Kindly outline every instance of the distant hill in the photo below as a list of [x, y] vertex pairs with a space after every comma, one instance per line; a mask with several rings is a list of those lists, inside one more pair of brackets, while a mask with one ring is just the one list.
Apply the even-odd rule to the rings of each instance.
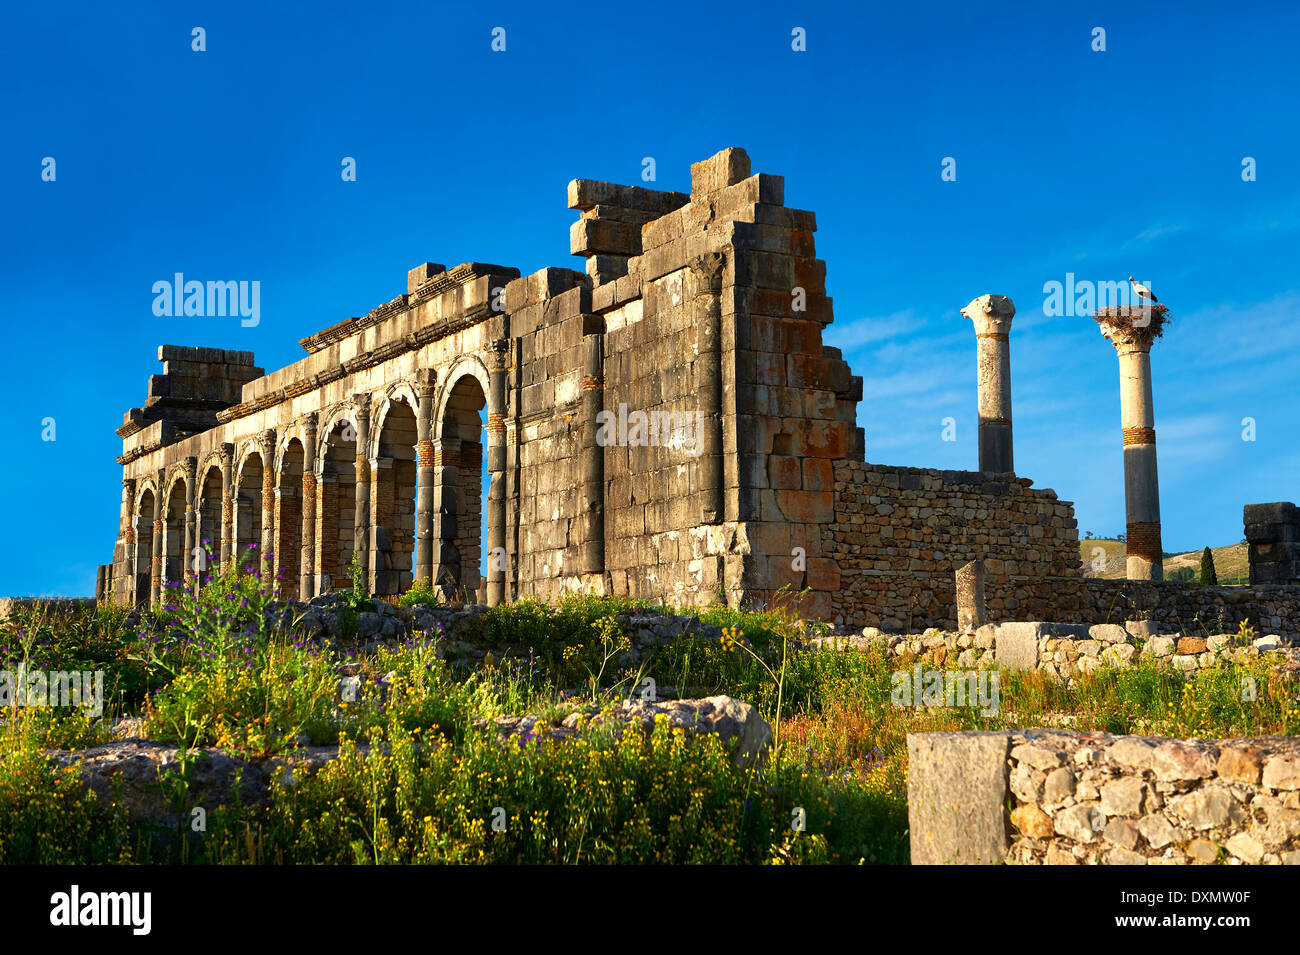
[[[1126, 544], [1113, 539], [1096, 539], [1080, 540], [1080, 555], [1087, 575], [1109, 578], [1122, 578], [1126, 576]], [[1248, 584], [1248, 562], [1247, 545], [1235, 544], [1227, 546], [1211, 548], [1219, 583], [1223, 585]], [[1166, 555], [1163, 562], [1166, 579], [1171, 579], [1174, 571], [1190, 568], [1193, 574], [1192, 581], [1199, 581], [1201, 549], [1172, 555]], [[1095, 548], [1101, 548], [1106, 558], [1105, 570], [1095, 574], [1090, 567], [1092, 562], [1097, 556]]]

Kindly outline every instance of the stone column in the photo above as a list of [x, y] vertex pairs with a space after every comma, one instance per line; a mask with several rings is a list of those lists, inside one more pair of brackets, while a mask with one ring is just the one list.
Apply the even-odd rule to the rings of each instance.
[[985, 581], [985, 570], [983, 562], [976, 560], [963, 565], [955, 571], [955, 588], [958, 630], [962, 632], [972, 632], [987, 623], [984, 587]]
[[700, 363], [700, 392], [697, 398], [697, 421], [702, 427], [703, 434], [696, 434], [695, 439], [699, 446], [700, 486], [700, 523], [715, 524], [724, 521], [722, 437], [721, 300], [725, 260], [721, 253], [711, 252], [698, 257], [691, 262], [690, 267], [695, 289], [694, 303], [697, 351]]
[[488, 459], [489, 485], [487, 546], [487, 593], [485, 598], [488, 606], [495, 606], [507, 600], [506, 584], [509, 574], [506, 540], [506, 459], [507, 366], [510, 346], [509, 339], [499, 339], [491, 342], [488, 406]]
[[156, 507], [152, 530], [150, 589], [149, 605], [157, 607], [160, 603], [162, 584], [164, 555], [163, 554], [163, 532], [164, 522], [159, 515], [160, 509]]
[[[127, 478], [122, 481], [123, 488], [119, 516], [119, 542], [121, 549], [121, 561], [119, 566], [114, 568], [114, 579], [111, 583], [116, 596], [124, 602], [130, 602], [130, 577], [134, 569], [134, 521], [132, 513], [136, 483], [134, 479]], [[122, 582], [118, 583], [119, 576]]]
[[220, 554], [221, 568], [223, 572], [228, 568], [232, 557], [234, 532], [233, 521], [233, 457], [234, 447], [232, 443], [222, 443], [220, 450], [222, 489], [222, 497], [220, 543]]
[[357, 407], [356, 416], [355, 502], [354, 517], [354, 550], [361, 567], [363, 580], [369, 580], [369, 547], [371, 538], [370, 521], [370, 461], [368, 455], [370, 414], [367, 397], [356, 396]]
[[316, 513], [316, 491], [315, 470], [317, 425], [316, 416], [313, 412], [304, 419], [300, 433], [304, 452], [304, 459], [302, 479], [299, 572], [300, 581], [299, 600], [306, 601], [316, 595], [314, 584]]
[[1126, 509], [1127, 575], [1128, 579], [1163, 580], [1162, 547], [1159, 508], [1157, 463], [1149, 353], [1154, 340], [1162, 334], [1168, 309], [1159, 304], [1142, 306], [1119, 306], [1100, 309], [1094, 314], [1102, 333], [1115, 347], [1119, 360], [1121, 387], [1121, 418], [1123, 441]]
[[1014, 304], [1006, 296], [986, 294], [975, 299], [960, 312], [974, 323], [977, 341], [978, 424], [978, 454], [980, 471], [1002, 473], [1014, 471], [1010, 375], [1009, 331], [1015, 312]]
[[416, 580], [432, 583], [433, 576], [434, 490], [435, 471], [433, 440], [436, 387], [436, 376], [432, 370], [422, 370], [416, 377], [417, 406], [416, 410], [417, 428], [416, 458], [417, 462], [416, 535], [414, 563]]
[[604, 408], [603, 347], [604, 342], [603, 323], [599, 316], [591, 316], [591, 327], [583, 337], [583, 374], [581, 390], [583, 429], [581, 466], [582, 470], [584, 519], [582, 553], [580, 571], [585, 574], [605, 574], [604, 540], [605, 534], [604, 509], [605, 486], [604, 481], [604, 446], [597, 441], [599, 432], [598, 417]]
[[259, 433], [258, 442], [262, 463], [261, 526], [261, 539], [259, 543], [260, 554], [257, 562], [269, 579], [263, 578], [263, 584], [269, 591], [274, 585], [278, 556], [274, 554], [274, 525], [276, 484], [275, 475], [275, 453], [276, 433], [272, 428]]

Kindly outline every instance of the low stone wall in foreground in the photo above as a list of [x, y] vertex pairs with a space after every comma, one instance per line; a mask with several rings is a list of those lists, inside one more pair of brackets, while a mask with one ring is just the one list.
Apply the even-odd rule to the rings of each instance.
[[1164, 864], [1227, 863], [1300, 865], [1300, 738], [1274, 737], [1216, 740], [1181, 740], [1035, 729], [988, 732], [909, 734], [908, 786], [912, 864]]

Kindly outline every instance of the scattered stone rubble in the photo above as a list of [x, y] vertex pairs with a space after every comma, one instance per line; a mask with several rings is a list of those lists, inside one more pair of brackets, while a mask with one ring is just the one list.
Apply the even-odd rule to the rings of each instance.
[[[544, 737], [554, 741], [566, 740], [579, 734], [608, 728], [617, 733], [628, 725], [639, 725], [647, 731], [653, 728], [657, 718], [662, 717], [670, 727], [685, 729], [688, 735], [715, 734], [726, 744], [738, 739], [735, 755], [737, 765], [749, 765], [760, 759], [772, 742], [771, 727], [752, 705], [724, 695], [701, 698], [655, 702], [638, 699], [626, 700], [611, 708], [587, 706], [570, 713], [556, 726], [537, 714], [498, 717], [491, 721], [502, 740], [525, 740]], [[485, 726], [489, 721], [475, 720], [475, 726]]]
[[[734, 741], [736, 765], [750, 765], [760, 761], [773, 740], [770, 726], [751, 704], [723, 695], [704, 698], [656, 702], [632, 699], [604, 709], [594, 706], [579, 707], [554, 726], [536, 714], [491, 720], [501, 741], [546, 738], [556, 742], [608, 729], [617, 734], [627, 726], [638, 725], [649, 731], [661, 715], [671, 727], [680, 727], [690, 735], [713, 734], [729, 745]], [[74, 767], [103, 803], [119, 800], [133, 824], [174, 829], [179, 821], [166, 784], [168, 773], [181, 771], [180, 752], [176, 745], [143, 738], [145, 721], [130, 717], [114, 724], [114, 741], [74, 751], [53, 750], [46, 752], [56, 767]], [[283, 756], [266, 759], [244, 759], [212, 747], [192, 747], [188, 792], [189, 804], [209, 809], [234, 803], [237, 780], [239, 801], [247, 807], [266, 803], [276, 771], [283, 767], [285, 785], [296, 785], [339, 756], [339, 746], [309, 746], [305, 744]], [[480, 718], [472, 724], [481, 729], [490, 723]], [[359, 752], [368, 752], [368, 744], [357, 744]]]

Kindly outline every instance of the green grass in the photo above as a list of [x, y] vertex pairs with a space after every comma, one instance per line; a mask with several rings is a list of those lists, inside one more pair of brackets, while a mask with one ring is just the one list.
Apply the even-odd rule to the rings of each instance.
[[[1066, 688], [1035, 674], [1001, 674], [999, 712], [989, 717], [971, 709], [894, 707], [890, 702], [891, 676], [903, 664], [878, 651], [795, 651], [781, 668], [782, 647], [802, 640], [800, 624], [785, 612], [744, 613], [719, 606], [698, 611], [702, 621], [730, 627], [752, 654], [713, 639], [687, 638], [657, 648], [633, 668], [616, 663], [627, 644], [615, 618], [648, 606], [604, 597], [570, 597], [553, 606], [524, 601], [487, 612], [497, 660], [477, 669], [445, 662], [423, 641], [349, 657], [269, 627], [259, 581], [253, 576], [217, 579], [197, 597], [176, 596], [159, 629], [126, 627], [123, 613], [108, 610], [57, 619], [34, 616], [0, 622], [1, 666], [23, 659], [54, 669], [94, 663], [112, 670], [116, 713], [144, 716], [152, 736], [177, 743], [213, 745], [250, 759], [291, 752], [302, 742], [342, 744], [342, 758], [292, 787], [275, 786], [268, 806], [210, 808], [208, 834], [189, 849], [188, 862], [418, 863], [435, 862], [516, 863], [692, 862], [709, 863], [905, 863], [907, 859], [907, 733], [1051, 725], [1069, 713], [1077, 729], [1173, 736], [1294, 735], [1300, 727], [1296, 703], [1263, 662], [1207, 668], [1190, 677], [1145, 665], [1093, 674]], [[104, 740], [105, 727], [78, 711], [25, 708], [6, 714], [0, 733], [0, 861], [161, 861], [152, 836], [128, 827], [122, 805], [101, 805], [71, 774], [54, 770], [42, 748], [78, 748]], [[647, 678], [700, 695], [727, 694], [753, 703], [771, 724], [781, 717], [781, 749], [758, 767], [739, 767], [715, 738], [687, 739], [667, 727], [560, 744], [532, 741], [503, 745], [473, 721], [533, 712], [556, 724], [584, 701], [610, 705]], [[343, 667], [360, 679], [355, 701], [340, 700], [336, 687]], [[560, 698], [561, 688], [584, 689], [587, 699]], [[1241, 700], [1245, 679], [1254, 681], [1257, 699]]]

